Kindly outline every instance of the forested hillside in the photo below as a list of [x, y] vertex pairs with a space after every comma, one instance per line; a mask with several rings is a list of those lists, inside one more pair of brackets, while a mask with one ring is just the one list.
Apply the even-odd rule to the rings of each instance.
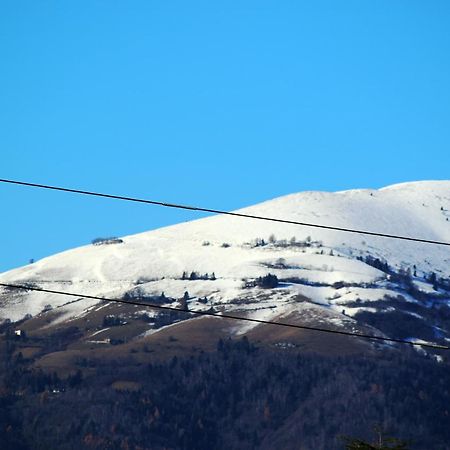
[[376, 354], [339, 357], [304, 354], [294, 350], [271, 350], [253, 345], [245, 338], [237, 341], [218, 341], [216, 351], [158, 362], [137, 363], [130, 356], [110, 362], [87, 360], [80, 362], [82, 368], [66, 376], [44, 373], [31, 367], [30, 361], [7, 352], [2, 354], [0, 412], [0, 440], [2, 449], [166, 449], [331, 449], [344, 449], [343, 434], [369, 438], [374, 425], [379, 424], [391, 434], [411, 442], [411, 449], [450, 449], [450, 372], [448, 366], [408, 349], [402, 352], [387, 349]]

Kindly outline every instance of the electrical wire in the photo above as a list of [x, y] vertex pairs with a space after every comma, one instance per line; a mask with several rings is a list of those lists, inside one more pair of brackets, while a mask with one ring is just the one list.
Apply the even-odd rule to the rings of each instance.
[[182, 313], [187, 313], [200, 316], [208, 316], [223, 319], [236, 320], [261, 324], [285, 327], [304, 330], [331, 334], [348, 336], [358, 338], [395, 343], [406, 344], [413, 346], [424, 347], [441, 350], [450, 350], [450, 347], [436, 344], [422, 343], [413, 342], [401, 339], [390, 338], [360, 333], [349, 332], [296, 324], [243, 317], [229, 314], [206, 311], [185, 310], [178, 308], [153, 304], [130, 300], [108, 298], [96, 296], [60, 291], [41, 288], [28, 286], [5, 283], [0, 283], [0, 286], [7, 288], [19, 290], [32, 291], [75, 297], [82, 299], [87, 299], [145, 307], [149, 308]]
[[[310, 223], [227, 211], [158, 201], [96, 192], [20, 181], [0, 178], [0, 182], [24, 186], [72, 193], [141, 203], [179, 209], [203, 212], [282, 223], [360, 234], [395, 239], [439, 245], [450, 246], [449, 242], [440, 241], [376, 232]], [[205, 311], [187, 311], [172, 307], [119, 299], [114, 299], [52, 290], [27, 286], [0, 283], [3, 287], [15, 289], [28, 290], [96, 300], [142, 306], [156, 309], [190, 313], [196, 315], [209, 316], [227, 319], [294, 328], [312, 331], [350, 336], [366, 339], [398, 343], [444, 350], [450, 350], [450, 347], [435, 344], [417, 343], [399, 339], [335, 330], [280, 322], [276, 322]]]
[[450, 242], [440, 241], [428, 239], [399, 235], [363, 230], [333, 226], [303, 222], [262, 216], [241, 213], [188, 205], [171, 203], [153, 200], [143, 199], [119, 195], [109, 194], [83, 190], [20, 181], [8, 179], [0, 179], [0, 183], [6, 183], [24, 186], [72, 193], [99, 197], [155, 205], [164, 207], [210, 213], [245, 218], [268, 221], [315, 228], [372, 236], [424, 243], [437, 245], [450, 246]]

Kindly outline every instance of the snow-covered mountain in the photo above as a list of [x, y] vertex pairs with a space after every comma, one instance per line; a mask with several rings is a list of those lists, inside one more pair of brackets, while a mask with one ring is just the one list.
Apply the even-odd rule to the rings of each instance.
[[[86, 246], [67, 251], [0, 275], [0, 282], [21, 284], [28, 283], [45, 288], [109, 297], [159, 298], [169, 303], [189, 292], [189, 309], [213, 309], [217, 311], [239, 311], [249, 316], [261, 318], [281, 318], [304, 313], [302, 317], [352, 329], [359, 326], [371, 326], [391, 335], [389, 318], [401, 311], [404, 317], [413, 321], [409, 338], [444, 342], [450, 338], [450, 318], [445, 318], [450, 300], [450, 251], [449, 247], [229, 216], [215, 216], [126, 237], [112, 243]], [[323, 192], [304, 192], [285, 196], [240, 210], [247, 214], [450, 242], [450, 181], [424, 181], [394, 185], [378, 190], [352, 190], [333, 193]], [[50, 323], [60, 323], [84, 316], [105, 306], [92, 300], [78, 300], [58, 295], [0, 289], [0, 317], [19, 321], [26, 313], [33, 316], [52, 313]], [[278, 287], [264, 288], [254, 281], [269, 273], [276, 275], [279, 281]], [[238, 333], [246, 332], [250, 327], [245, 324], [237, 328]], [[390, 327], [379, 326], [381, 316]], [[155, 332], [154, 325], [148, 324], [149, 332]]]

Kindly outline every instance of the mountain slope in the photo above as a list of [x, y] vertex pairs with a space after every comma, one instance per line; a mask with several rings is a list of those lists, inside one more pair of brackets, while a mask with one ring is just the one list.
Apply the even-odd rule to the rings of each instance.
[[[387, 333], [371, 315], [401, 312], [414, 322], [412, 327], [419, 332], [406, 337], [430, 340], [449, 340], [447, 322], [441, 322], [435, 308], [446, 306], [450, 297], [446, 284], [450, 277], [450, 253], [447, 247], [228, 216], [215, 216], [122, 238], [122, 243], [85, 246], [49, 257], [30, 265], [1, 274], [0, 282], [29, 283], [44, 287], [85, 294], [152, 299], [164, 292], [166, 302], [171, 305], [188, 290], [190, 309], [234, 310], [253, 317], [276, 318], [299, 314], [309, 322], [317, 320], [339, 327], [355, 329], [359, 326], [374, 326]], [[450, 181], [428, 181], [400, 184], [377, 190], [353, 190], [333, 193], [319, 192], [306, 192], [290, 195], [239, 210], [241, 213], [450, 242]], [[38, 315], [45, 309], [53, 314], [50, 322], [63, 323], [105, 307], [92, 300], [75, 300], [61, 296], [30, 292], [12, 292], [3, 288], [0, 292], [0, 317], [18, 320], [26, 314]], [[275, 289], [263, 289], [255, 285], [254, 280], [271, 272], [282, 281]], [[239, 333], [250, 332], [250, 327], [244, 324], [235, 330]], [[427, 326], [427, 331], [420, 331], [423, 321]], [[149, 333], [154, 333], [154, 325], [149, 325]]]

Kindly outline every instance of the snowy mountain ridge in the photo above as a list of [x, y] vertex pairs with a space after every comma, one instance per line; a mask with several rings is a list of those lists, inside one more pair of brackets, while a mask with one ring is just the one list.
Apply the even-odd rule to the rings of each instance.
[[[169, 299], [178, 299], [189, 293], [189, 308], [239, 311], [249, 316], [269, 318], [282, 317], [308, 310], [323, 321], [353, 327], [363, 319], [366, 325], [375, 326], [370, 314], [402, 311], [409, 316], [426, 322], [429, 327], [442, 331], [407, 337], [448, 340], [450, 336], [441, 323], [433, 322], [423, 311], [434, 311], [436, 304], [447, 305], [450, 298], [446, 283], [450, 278], [450, 252], [448, 247], [230, 216], [214, 216], [121, 238], [121, 242], [104, 245], [89, 245], [60, 253], [0, 275], [0, 282], [32, 285], [84, 294], [123, 297], [150, 298], [163, 294]], [[312, 191], [289, 195], [239, 210], [246, 214], [450, 242], [450, 181], [422, 181], [395, 185], [376, 190], [350, 190], [333, 193]], [[44, 310], [59, 310], [53, 321], [59, 323], [79, 317], [99, 308], [98, 302], [91, 300], [72, 301], [62, 296], [32, 292], [13, 292], [3, 288], [0, 292], [0, 317], [19, 321], [25, 314], [38, 315]], [[269, 273], [276, 275], [279, 284], [265, 289], [254, 281]]]

